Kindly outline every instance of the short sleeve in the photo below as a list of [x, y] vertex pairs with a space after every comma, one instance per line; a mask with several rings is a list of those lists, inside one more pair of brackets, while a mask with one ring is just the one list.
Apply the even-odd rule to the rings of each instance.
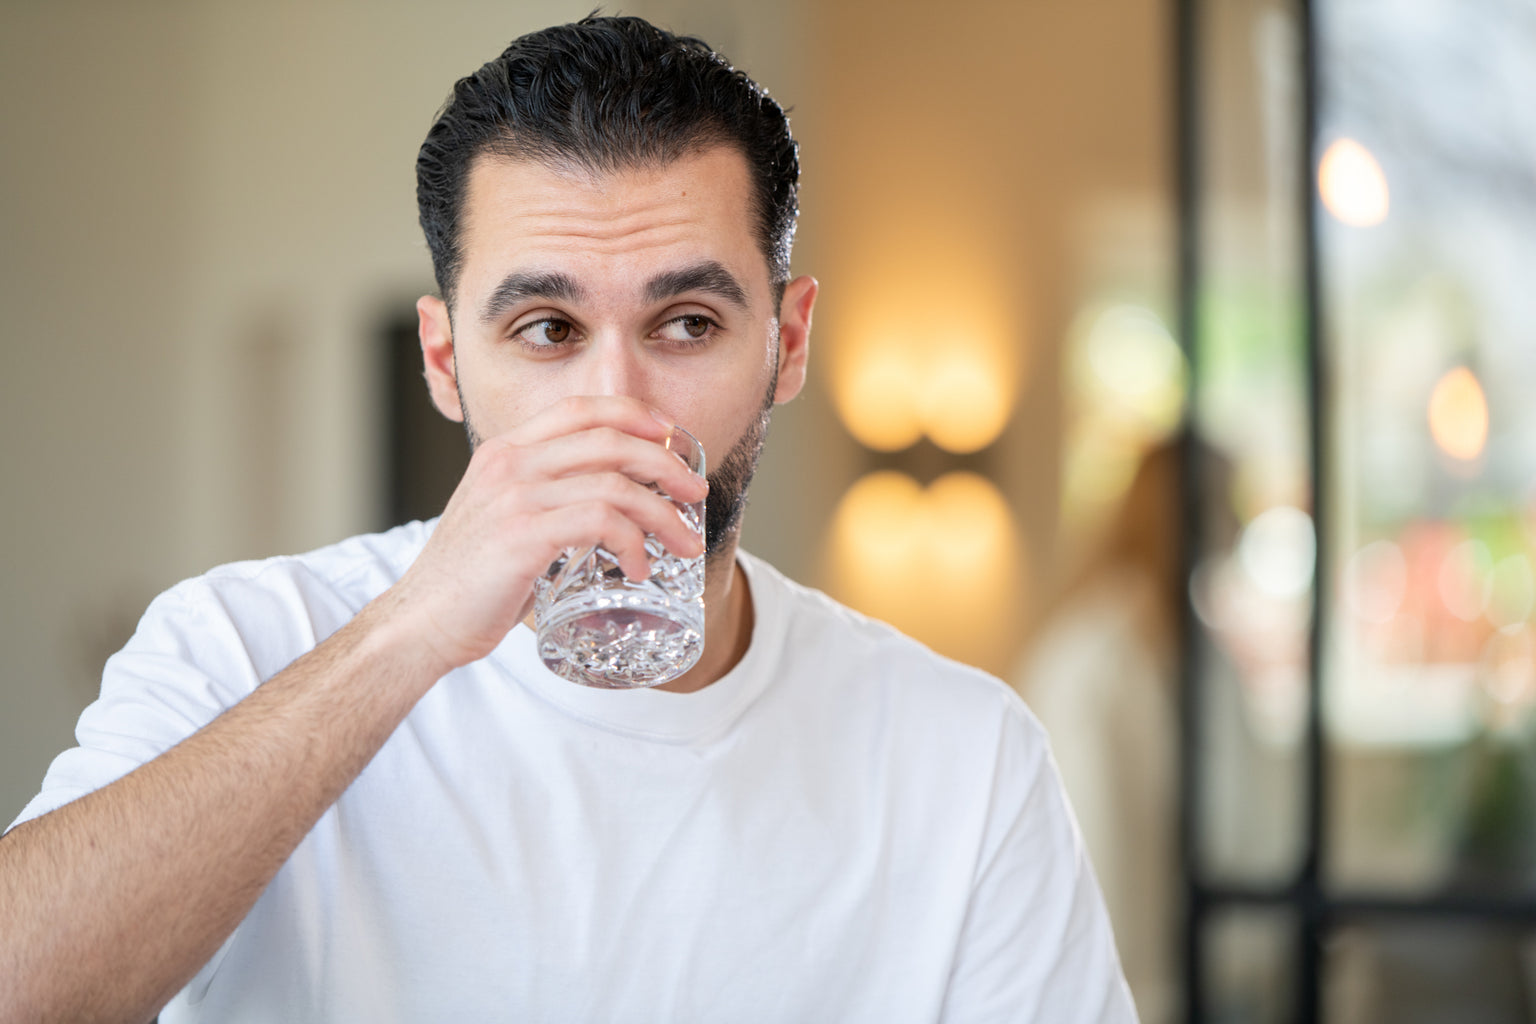
[[1106, 909], [1041, 727], [1020, 705], [1005, 720], [999, 741], [991, 804], [969, 905], [941, 1019], [956, 1022], [1036, 1022], [1054, 1024], [1135, 1024], [1137, 1014], [1119, 962]]
[[106, 662], [99, 697], [84, 710], [76, 726], [76, 745], [57, 756], [46, 773], [41, 790], [7, 829], [41, 816], [113, 782], [190, 736], [252, 691], [260, 678], [220, 597], [202, 581], [194, 580], [179, 585], [152, 601], [128, 644]]

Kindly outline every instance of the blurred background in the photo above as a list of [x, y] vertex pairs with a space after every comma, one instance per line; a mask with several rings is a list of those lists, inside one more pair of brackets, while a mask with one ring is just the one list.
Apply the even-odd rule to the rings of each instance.
[[[972, 0], [938, 9], [917, 0], [637, 0], [618, 9], [706, 38], [788, 105], [804, 163], [796, 269], [822, 280], [808, 392], [778, 412], [747, 520], [746, 545], [790, 574], [1016, 685], [1047, 726], [1109, 904], [1144, 1021], [1522, 1021], [1536, 1019], [1536, 569], [1536, 0]], [[414, 214], [414, 152], [452, 83], [524, 31], [587, 14], [586, 1], [0, 1], [0, 300], [4, 571], [0, 596], [0, 820], [20, 812], [152, 595], [219, 562], [304, 550], [437, 511], [466, 459], [462, 435], [426, 405], [411, 305], [433, 282]]]

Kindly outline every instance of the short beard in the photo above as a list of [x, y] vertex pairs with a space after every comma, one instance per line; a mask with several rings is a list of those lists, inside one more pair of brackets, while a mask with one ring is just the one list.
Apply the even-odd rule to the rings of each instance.
[[461, 381], [455, 354], [454, 365], [454, 377], [455, 387], [471, 456], [477, 451], [483, 440], [473, 425], [469, 412], [469, 408], [463, 393]]
[[[713, 471], [706, 473], [709, 486], [705, 518], [705, 564], [713, 564], [737, 541], [748, 500], [748, 492], [761, 456], [771, 418], [778, 377], [778, 344], [775, 338], [773, 371], [760, 408], [740, 437], [727, 452]], [[471, 455], [483, 441], [471, 421], [461, 388], [457, 388]]]
[[715, 469], [707, 474], [709, 489], [706, 505], [706, 525], [705, 554], [706, 564], [712, 564], [737, 541], [748, 500], [748, 492], [763, 449], [771, 417], [777, 382], [777, 357], [775, 369], [760, 408], [741, 436], [728, 451]]

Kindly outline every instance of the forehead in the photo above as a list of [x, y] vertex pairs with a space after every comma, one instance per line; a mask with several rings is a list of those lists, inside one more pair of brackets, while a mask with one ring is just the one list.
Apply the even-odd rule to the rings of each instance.
[[605, 273], [656, 268], [658, 262], [714, 258], [754, 280], [760, 272], [766, 282], [767, 266], [756, 245], [750, 174], [744, 157], [733, 148], [716, 147], [660, 164], [600, 172], [574, 166], [482, 155], [472, 163], [460, 231], [465, 256], [461, 284], [468, 295], [515, 267], [556, 262], [577, 272], [586, 264]]

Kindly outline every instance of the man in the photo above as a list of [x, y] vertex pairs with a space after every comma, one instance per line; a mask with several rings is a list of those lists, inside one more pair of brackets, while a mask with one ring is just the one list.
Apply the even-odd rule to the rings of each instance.
[[[0, 1019], [190, 1021], [1133, 1020], [1102, 905], [1038, 728], [1003, 683], [951, 663], [791, 582], [736, 549], [739, 521], [771, 406], [802, 387], [816, 281], [787, 275], [799, 164], [782, 110], [708, 48], [632, 19], [593, 19], [527, 36], [455, 88], [417, 160], [421, 214], [442, 295], [418, 302], [426, 378], [438, 408], [466, 424], [475, 456], [442, 517], [300, 556], [224, 567], [162, 594], [105, 674], [101, 696], [0, 849]], [[542, 668], [526, 624], [534, 581], [566, 546], [604, 544], [632, 577], [646, 573], [645, 533], [684, 556], [701, 543], [645, 481], [684, 501], [708, 495], [706, 651], [696, 667], [660, 691], [600, 692], [565, 683]], [[719, 467], [705, 484], [657, 444], [674, 423], [690, 429]]]

